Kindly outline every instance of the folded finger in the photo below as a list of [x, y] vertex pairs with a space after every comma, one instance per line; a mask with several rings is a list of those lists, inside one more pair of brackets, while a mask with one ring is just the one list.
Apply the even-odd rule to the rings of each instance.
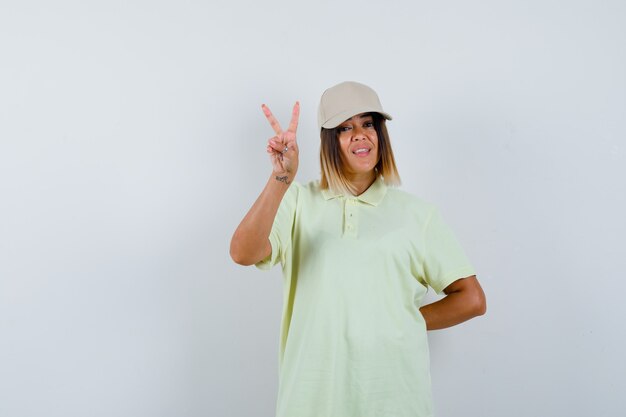
[[272, 150], [281, 153], [284, 151], [287, 146], [286, 144], [272, 138], [273, 139], [270, 139], [268, 143]]
[[295, 133], [288, 131], [281, 136], [280, 137], [284, 143], [290, 145], [296, 143], [296, 137]]

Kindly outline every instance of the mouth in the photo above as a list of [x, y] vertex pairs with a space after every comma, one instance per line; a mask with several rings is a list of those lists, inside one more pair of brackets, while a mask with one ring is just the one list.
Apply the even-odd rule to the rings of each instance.
[[369, 155], [371, 151], [371, 148], [365, 147], [360, 147], [356, 149], [351, 152], [358, 157], [365, 157]]

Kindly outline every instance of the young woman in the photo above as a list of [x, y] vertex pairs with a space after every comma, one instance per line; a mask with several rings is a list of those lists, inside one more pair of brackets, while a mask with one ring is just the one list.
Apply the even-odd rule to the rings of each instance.
[[[300, 103], [295, 104], [288, 129], [284, 131], [267, 106], [261, 106], [276, 135], [267, 142], [273, 171], [264, 189], [233, 235], [229, 252], [236, 263], [268, 269], [280, 261], [283, 271], [284, 297], [279, 354], [279, 387], [276, 417], [432, 417], [427, 330], [447, 328], [482, 314], [486, 311], [485, 297], [471, 264], [435, 206], [392, 186], [400, 183], [386, 126], [391, 116], [384, 111], [374, 90], [360, 83], [345, 82], [325, 90], [320, 101], [318, 119], [321, 137], [321, 179], [303, 185], [294, 181], [298, 167], [298, 149], [296, 138]], [[437, 302], [419, 307], [428, 287], [446, 295]]]

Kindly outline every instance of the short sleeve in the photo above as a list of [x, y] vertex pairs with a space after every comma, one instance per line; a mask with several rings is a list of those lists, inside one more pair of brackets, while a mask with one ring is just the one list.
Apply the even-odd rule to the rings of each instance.
[[292, 182], [282, 199], [273, 223], [269, 238], [272, 250], [269, 256], [254, 265], [261, 270], [268, 270], [279, 261], [284, 265], [287, 256], [291, 250], [292, 234], [300, 186], [297, 182]]
[[467, 277], [475, 274], [474, 268], [470, 263], [465, 253], [453, 232], [445, 222], [437, 208], [433, 207], [431, 214], [425, 226], [424, 235], [424, 272], [426, 282], [439, 294], [450, 284], [458, 279]]

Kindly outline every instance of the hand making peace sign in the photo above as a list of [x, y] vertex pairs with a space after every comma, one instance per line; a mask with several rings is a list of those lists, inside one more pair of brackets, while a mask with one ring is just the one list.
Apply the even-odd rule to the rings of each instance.
[[268, 140], [267, 152], [270, 154], [270, 158], [273, 166], [273, 172], [278, 176], [289, 176], [288, 181], [291, 182], [295, 176], [298, 168], [298, 157], [299, 153], [296, 138], [299, 114], [299, 102], [296, 102], [293, 108], [291, 120], [287, 131], [283, 132], [279, 123], [265, 104], [262, 105], [263, 112], [270, 123], [276, 135]]

